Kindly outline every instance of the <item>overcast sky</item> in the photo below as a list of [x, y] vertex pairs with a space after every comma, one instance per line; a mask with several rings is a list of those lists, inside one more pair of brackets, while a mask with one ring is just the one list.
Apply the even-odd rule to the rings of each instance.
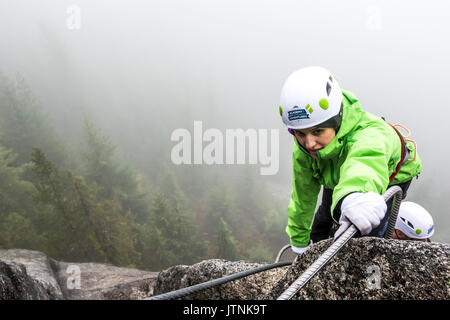
[[[69, 123], [84, 107], [100, 118], [106, 113], [104, 128], [116, 139], [133, 138], [136, 130], [157, 119], [169, 131], [181, 127], [193, 130], [193, 120], [202, 120], [204, 128], [280, 129], [280, 170], [274, 181], [290, 188], [292, 139], [285, 130], [278, 113], [281, 86], [290, 73], [301, 67], [320, 64], [336, 74], [342, 88], [352, 91], [360, 100], [364, 109], [385, 118], [392, 123], [401, 123], [411, 129], [423, 162], [422, 175], [411, 185], [410, 200], [420, 199], [440, 223], [436, 227], [440, 240], [449, 242], [448, 231], [450, 220], [447, 213], [450, 171], [447, 161], [450, 157], [447, 141], [449, 108], [447, 103], [450, 69], [449, 18], [450, 6], [447, 1], [340, 1], [260, 0], [256, 1], [218, 0], [147, 0], [88, 0], [84, 1], [44, 0], [0, 0], [0, 71], [11, 77], [18, 73], [22, 75], [45, 106], [61, 106], [59, 118], [67, 118], [67, 130], [77, 130], [77, 125]], [[172, 144], [169, 133], [146, 138], [160, 140], [162, 144]], [[121, 128], [122, 123], [135, 123], [137, 128]], [[170, 161], [170, 154], [160, 155]]]

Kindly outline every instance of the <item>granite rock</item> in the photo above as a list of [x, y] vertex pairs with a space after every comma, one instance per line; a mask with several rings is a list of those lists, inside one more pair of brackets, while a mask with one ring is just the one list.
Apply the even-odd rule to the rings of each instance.
[[[450, 248], [448, 244], [411, 241], [390, 240], [368, 237], [352, 239], [338, 252], [334, 258], [295, 295], [292, 299], [361, 299], [365, 300], [378, 299], [396, 300], [401, 299], [449, 299], [450, 278], [449, 269], [449, 259]], [[277, 299], [289, 286], [296, 279], [330, 246], [332, 240], [326, 240], [315, 244], [306, 254], [299, 256], [286, 273], [264, 299]]]
[[[25, 285], [29, 290], [28, 294], [22, 295], [23, 299], [37, 299], [56, 300], [63, 299], [63, 295], [54, 273], [54, 268], [57, 262], [42, 253], [37, 251], [18, 249], [12, 250], [0, 250], [0, 261], [10, 265], [11, 267], [14, 265], [25, 272], [23, 276], [20, 272], [9, 274], [12, 276], [11, 281], [16, 276], [25, 281], [22, 285]], [[34, 286], [34, 290], [29, 289]], [[25, 280], [27, 277], [30, 281]]]
[[45, 300], [137, 300], [152, 295], [154, 283], [158, 273], [130, 268], [121, 268], [109, 264], [93, 263], [79, 263], [59, 262], [37, 251], [18, 249], [0, 250], [0, 299]]
[[[335, 300], [346, 299], [352, 300], [361, 299], [365, 300], [376, 299], [449, 299], [450, 276], [449, 271], [449, 259], [450, 248], [449, 244], [391, 240], [367, 237], [350, 240], [324, 268], [319, 271], [292, 299], [310, 300], [331, 299]], [[217, 299], [238, 300], [244, 299], [263, 300], [277, 299], [330, 245], [333, 240], [329, 239], [312, 245], [306, 252], [298, 257], [291, 266], [274, 269], [260, 273], [183, 297], [182, 299]], [[155, 284], [154, 293], [156, 295], [183, 288], [245, 270], [253, 269], [262, 265], [243, 261], [233, 262], [215, 259], [200, 262], [191, 266], [175, 266], [160, 272]]]
[[[232, 274], [256, 268], [264, 264], [242, 261], [229, 261], [221, 259], [213, 259], [211, 260], [206, 260], [190, 266], [182, 265], [175, 266], [160, 272], [156, 281], [154, 289], [154, 294], [156, 295], [195, 285]], [[256, 300], [263, 299], [269, 292], [273, 286], [283, 275], [283, 271], [287, 271], [287, 267], [281, 267], [283, 268], [268, 270], [246, 277], [185, 296], [183, 299], [196, 300]]]

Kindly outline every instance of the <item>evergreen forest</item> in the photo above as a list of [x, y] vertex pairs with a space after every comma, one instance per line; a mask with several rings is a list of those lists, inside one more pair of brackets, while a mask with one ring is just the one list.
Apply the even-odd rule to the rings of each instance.
[[136, 164], [121, 155], [135, 143], [128, 140], [128, 148], [119, 145], [87, 111], [78, 120], [80, 136], [69, 142], [56, 128], [64, 127], [65, 123], [57, 123], [36, 97], [23, 78], [10, 79], [0, 73], [0, 249], [16, 248], [38, 250], [59, 261], [110, 263], [119, 266], [156, 271], [178, 264], [192, 264], [205, 259], [220, 258], [229, 260], [272, 261], [280, 248], [288, 241], [284, 230], [287, 220], [287, 201], [273, 194], [255, 166], [245, 165], [230, 167], [177, 166], [159, 158], [160, 153], [170, 154], [170, 145], [161, 142], [165, 137], [153, 137], [154, 143], [148, 142], [148, 165]]

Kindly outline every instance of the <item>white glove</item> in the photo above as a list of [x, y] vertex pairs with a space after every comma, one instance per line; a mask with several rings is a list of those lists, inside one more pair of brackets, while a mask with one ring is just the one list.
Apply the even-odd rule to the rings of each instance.
[[305, 251], [309, 249], [310, 246], [309, 245], [306, 247], [301, 248], [293, 246], [292, 244], [291, 247], [291, 248], [293, 252], [297, 254], [301, 254], [305, 252]]
[[345, 197], [342, 202], [341, 209], [340, 225], [339, 229], [335, 232], [334, 239], [337, 239], [352, 223], [360, 231], [361, 235], [368, 235], [372, 230], [378, 226], [385, 215], [387, 207], [383, 197], [377, 193], [371, 192], [366, 193], [352, 193]]
[[294, 253], [298, 254], [302, 254], [304, 252], [309, 249], [310, 245], [311, 243], [312, 245], [312, 241], [310, 238], [309, 243], [306, 247], [303, 248], [295, 247], [291, 244], [291, 248]]

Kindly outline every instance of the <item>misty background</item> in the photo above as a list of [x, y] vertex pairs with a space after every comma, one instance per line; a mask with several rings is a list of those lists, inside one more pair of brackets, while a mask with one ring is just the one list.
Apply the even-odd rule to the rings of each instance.
[[[52, 135], [62, 143], [61, 160], [44, 147], [37, 145], [57, 167], [85, 177], [87, 190], [95, 183], [99, 188], [99, 197], [109, 201], [115, 199], [95, 177], [90, 177], [77, 157], [86, 145], [86, 131], [115, 146], [113, 159], [122, 165], [130, 167], [138, 184], [132, 188], [149, 197], [161, 193], [169, 203], [177, 202], [175, 210], [185, 210], [193, 229], [197, 226], [204, 250], [193, 254], [194, 259], [217, 256], [220, 249], [219, 230], [224, 234], [224, 246], [234, 252], [230, 256], [258, 260], [270, 260], [288, 239], [284, 232], [292, 182], [292, 138], [283, 125], [278, 112], [280, 90], [286, 78], [295, 70], [310, 65], [324, 66], [336, 75], [341, 87], [352, 92], [359, 98], [364, 110], [383, 117], [392, 124], [401, 123], [411, 130], [424, 166], [419, 178], [413, 180], [407, 199], [421, 204], [433, 215], [436, 229], [433, 241], [449, 242], [450, 220], [447, 212], [450, 169], [447, 163], [450, 153], [447, 143], [447, 89], [450, 66], [448, 3], [444, 1], [340, 1], [316, 1], [154, 0], [150, 1], [124, 0], [92, 1], [0, 0], [0, 71], [5, 91], [9, 94], [22, 83], [28, 88], [31, 104], [41, 110], [43, 126], [48, 125], [54, 129]], [[259, 175], [260, 165], [173, 165], [170, 156], [175, 143], [169, 139], [176, 128], [185, 128], [193, 134], [194, 120], [203, 121], [203, 129], [280, 129], [279, 170], [275, 176]], [[155, 262], [149, 253], [148, 261], [137, 260], [113, 261], [119, 264], [158, 269], [174, 263], [193, 262], [173, 260]], [[146, 214], [130, 216], [144, 236]], [[42, 154], [35, 153], [34, 168], [48, 164]], [[141, 257], [146, 255], [135, 244], [149, 238], [129, 239]], [[158, 214], [154, 198], [148, 216]], [[160, 242], [164, 242], [165, 231], [159, 226]], [[6, 235], [15, 233], [11, 230], [4, 232], [12, 247], [14, 241]], [[108, 260], [105, 248], [99, 259]], [[36, 233], [46, 237], [44, 227]], [[161, 253], [170, 248], [161, 244]], [[228, 213], [213, 215], [222, 209]], [[87, 255], [72, 259], [89, 259]], [[121, 202], [119, 211], [127, 207]], [[19, 212], [25, 219], [34, 219]]]

